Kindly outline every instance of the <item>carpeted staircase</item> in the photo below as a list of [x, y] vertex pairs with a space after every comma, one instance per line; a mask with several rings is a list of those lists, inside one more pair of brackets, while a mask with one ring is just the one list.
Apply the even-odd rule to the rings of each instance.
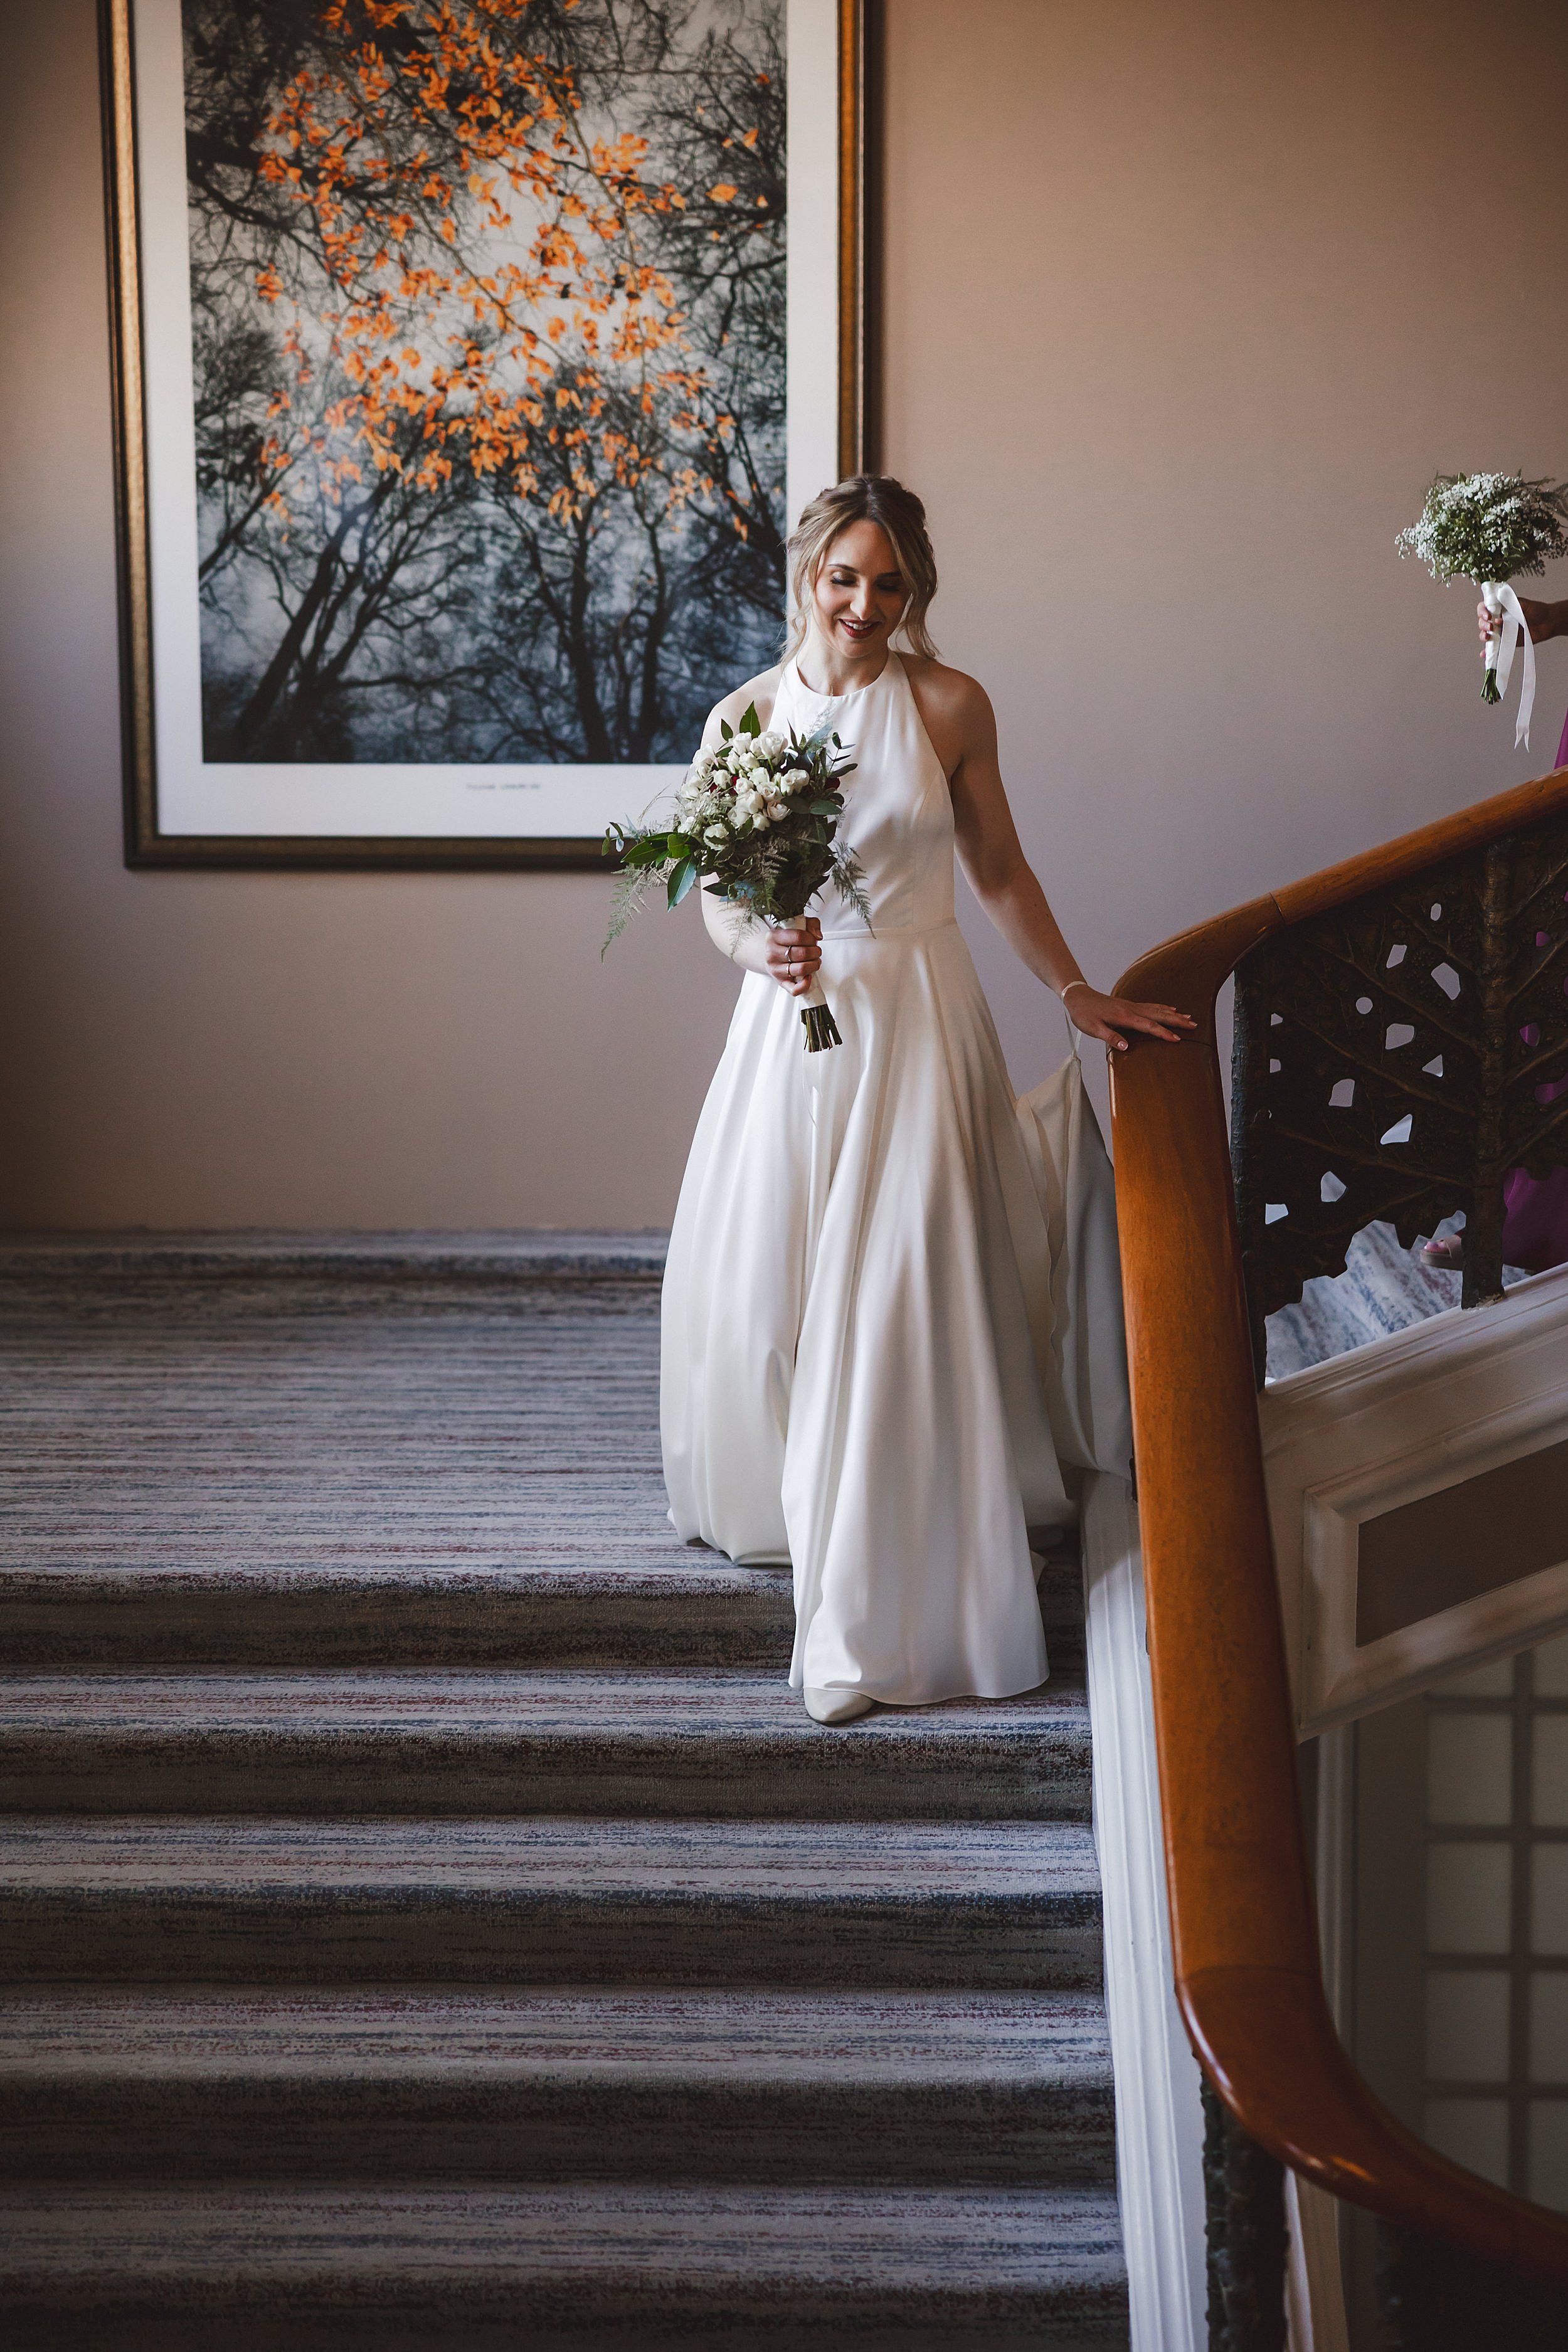
[[789, 1580], [677, 1545], [664, 1519], [657, 1455], [658, 1247], [644, 1237], [514, 1239], [15, 1245], [0, 1253], [0, 1412], [5, 1438], [0, 1859], [0, 2330], [11, 2352], [610, 2347], [1096, 2347], [1127, 2343], [1076, 1568], [1055, 1559], [1043, 1583], [1054, 1679], [1033, 1698], [893, 1713], [836, 1731], [813, 1725], [788, 1687]]

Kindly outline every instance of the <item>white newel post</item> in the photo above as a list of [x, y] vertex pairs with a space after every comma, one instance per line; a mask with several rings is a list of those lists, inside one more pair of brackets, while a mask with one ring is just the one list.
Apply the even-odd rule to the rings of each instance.
[[[1115, 2082], [1119, 2197], [1128, 2266], [1131, 2352], [1205, 2352], [1207, 2343], [1205, 2225], [1200, 2078], [1174, 1997], [1137, 1512], [1127, 1481], [1092, 1473], [1086, 1485], [1083, 1520], [1088, 1680], [1093, 1735], [1094, 1818], [1102, 1887], [1107, 2007]], [[1333, 2199], [1286, 2172], [1289, 2243], [1286, 2294], [1289, 2352], [1348, 2352]]]
[[1129, 2278], [1131, 2352], [1204, 2352], [1207, 2341], [1203, 2129], [1199, 2074], [1174, 1999], [1137, 1517], [1130, 1486], [1116, 1475], [1090, 1473], [1086, 1485], [1083, 1522], [1088, 1682], [1093, 1736], [1094, 1822], [1102, 1885], [1107, 2009], [1115, 2081], [1118, 2186]]

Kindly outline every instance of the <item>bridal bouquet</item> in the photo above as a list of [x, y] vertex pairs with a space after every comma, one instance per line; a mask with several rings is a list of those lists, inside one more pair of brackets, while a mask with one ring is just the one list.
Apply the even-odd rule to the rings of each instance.
[[1419, 520], [1395, 539], [1401, 556], [1416, 555], [1441, 583], [1464, 576], [1475, 582], [1490, 614], [1505, 615], [1503, 628], [1490, 636], [1485, 648], [1482, 698], [1490, 705], [1500, 702], [1508, 683], [1515, 644], [1522, 636], [1524, 659], [1516, 743], [1527, 743], [1534, 691], [1534, 660], [1531, 637], [1517, 594], [1507, 583], [1515, 577], [1541, 574], [1546, 562], [1568, 551], [1568, 486], [1525, 479], [1521, 474], [1483, 473], [1467, 476], [1437, 476], [1428, 489]]
[[[721, 744], [700, 753], [677, 798], [671, 823], [639, 826], [610, 825], [604, 851], [622, 861], [606, 947], [661, 879], [669, 908], [678, 906], [700, 878], [711, 894], [739, 904], [750, 919], [773, 923], [795, 920], [827, 882], [870, 926], [861, 872], [852, 853], [835, 841], [845, 803], [838, 781], [854, 771], [837, 735], [763, 732], [752, 704], [735, 729], [721, 721]], [[843, 1042], [818, 980], [815, 980], [801, 1007], [807, 1052], [823, 1050]]]

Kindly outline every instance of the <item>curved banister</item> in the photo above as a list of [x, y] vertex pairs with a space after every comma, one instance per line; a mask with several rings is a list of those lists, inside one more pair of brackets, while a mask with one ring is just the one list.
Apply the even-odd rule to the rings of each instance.
[[1221, 2097], [1251, 2137], [1320, 2186], [1425, 2235], [1450, 2239], [1482, 2255], [1568, 2285], [1568, 2221], [1465, 2172], [1416, 2138], [1375, 2098], [1340, 2044], [1324, 1993], [1299, 1793], [1294, 1723], [1272, 1549], [1214, 1015], [1216, 992], [1247, 949], [1286, 925], [1386, 887], [1568, 807], [1568, 771], [1559, 771], [1226, 914], [1156, 947], [1117, 982], [1118, 993], [1180, 1004], [1200, 1021], [1199, 1034], [1176, 1048], [1144, 1041], [1110, 1058], [1113, 1135], [1152, 1675], [1177, 1996], [1196, 2053]]

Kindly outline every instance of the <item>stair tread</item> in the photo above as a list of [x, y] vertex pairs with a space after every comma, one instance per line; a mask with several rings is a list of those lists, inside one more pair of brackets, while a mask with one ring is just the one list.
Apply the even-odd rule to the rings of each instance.
[[[268, 1556], [254, 1545], [241, 1557], [198, 1539], [189, 1559], [165, 1559], [158, 1529], [159, 1557], [107, 1528], [85, 1545], [57, 1527], [45, 1536], [16, 1528], [15, 1512], [6, 1536], [13, 1558], [0, 1569], [0, 1603], [60, 1595], [84, 1600], [126, 1593], [246, 1599], [266, 1592], [469, 1597], [492, 1601], [684, 1594], [703, 1601], [721, 1595], [775, 1601], [793, 1617], [793, 1592], [787, 1566], [742, 1566], [701, 1546], [680, 1543], [668, 1529], [639, 1538], [591, 1526], [575, 1538], [499, 1537], [491, 1543], [413, 1545], [361, 1538], [358, 1545], [344, 1537]], [[28, 1542], [41, 1554], [30, 1562], [17, 1556]], [[40, 1556], [56, 1544], [64, 1557]]]
[[[537, 1532], [510, 1528], [489, 1542], [445, 1538], [437, 1529], [422, 1543], [408, 1529], [304, 1534], [267, 1546], [257, 1539], [255, 1516], [242, 1498], [235, 1506], [235, 1535], [172, 1530], [156, 1520], [137, 1530], [117, 1508], [112, 1524], [73, 1528], [53, 1513], [47, 1530], [28, 1528], [20, 1508], [0, 1509], [10, 1558], [0, 1569], [0, 1605], [56, 1597], [86, 1601], [132, 1592], [140, 1598], [162, 1591], [191, 1598], [245, 1600], [258, 1594], [468, 1597], [493, 1602], [685, 1595], [702, 1602], [724, 1596], [777, 1603], [793, 1623], [792, 1574], [786, 1563], [742, 1565], [700, 1545], [682, 1543], [667, 1528], [628, 1531], [614, 1509], [589, 1516], [569, 1539], [547, 1524]], [[1049, 1553], [1039, 1586], [1047, 1624], [1082, 1624], [1078, 1559], [1058, 1548]]]
[[414, 1889], [595, 1898], [653, 1894], [667, 1899], [814, 1898], [843, 1904], [938, 1900], [959, 1906], [980, 1898], [1098, 1897], [1099, 1874], [1091, 1831], [1075, 1822], [826, 1822], [780, 1820], [587, 1819], [546, 1815], [487, 1819], [224, 1820], [147, 1815], [12, 1816], [0, 1819], [0, 1893], [207, 1890], [214, 1903], [279, 1892], [328, 1897], [370, 1887], [405, 1898]]
[[[155, 1737], [276, 1736], [370, 1739], [551, 1738], [605, 1744], [690, 1738], [820, 1744], [844, 1736], [813, 1721], [781, 1675], [713, 1670], [655, 1676], [623, 1673], [388, 1669], [251, 1672], [103, 1670], [0, 1675], [0, 1735]], [[1088, 1733], [1088, 1699], [1083, 1679], [1068, 1671], [1036, 1691], [995, 1702], [960, 1698], [927, 1706], [881, 1709], [857, 1726], [855, 1738], [884, 1748], [914, 1742], [974, 1748], [975, 1743], [1023, 1746], [1044, 1737]]]
[[601, 1279], [632, 1274], [655, 1277], [663, 1273], [669, 1239], [666, 1229], [523, 1229], [509, 1231], [300, 1232], [259, 1228], [251, 1230], [8, 1234], [0, 1242], [0, 1280], [16, 1283], [60, 1282], [132, 1275], [159, 1285], [192, 1276], [380, 1280], [412, 1274], [429, 1278], [584, 1275]]
[[[19, 1372], [3, 1412], [12, 1472], [0, 1509], [13, 1560], [138, 1567], [187, 1564], [468, 1565], [479, 1570], [536, 1555], [547, 1562], [678, 1559], [659, 1474], [656, 1408], [659, 1312], [646, 1246], [627, 1280], [610, 1263], [627, 1253], [526, 1236], [497, 1264], [450, 1236], [340, 1253], [302, 1237], [292, 1251], [264, 1247], [249, 1265], [226, 1248], [142, 1258], [149, 1277], [130, 1279], [90, 1255], [6, 1284], [0, 1360]], [[519, 1279], [517, 1266], [570, 1259], [601, 1278]], [[452, 1258], [462, 1279], [430, 1279]]]
[[351, 2294], [356, 2281], [391, 2269], [410, 2288], [440, 2279], [641, 2276], [654, 2282], [675, 2275], [684, 2288], [770, 2281], [836, 2289], [994, 2295], [1072, 2280], [1116, 2290], [1125, 2274], [1115, 2192], [1094, 2184], [1000, 2189], [596, 2185], [566, 2188], [288, 2188], [246, 2187], [0, 2189], [0, 2294], [25, 2279], [58, 2296], [76, 2280], [105, 2284], [152, 2273], [165, 2288], [183, 2279], [231, 2287], [243, 2279], [267, 2284], [298, 2278]]
[[[84, 1559], [93, 1544], [56, 1528], [61, 1558], [19, 1565], [20, 1531], [8, 1530], [12, 1564], [0, 1569], [0, 1630], [12, 1668], [43, 1672], [249, 1667], [252, 1671], [501, 1668], [682, 1673], [721, 1667], [765, 1670], [783, 1680], [795, 1627], [791, 1574], [785, 1567], [742, 1567], [668, 1534], [627, 1541], [624, 1529], [609, 1525], [577, 1532], [574, 1555], [547, 1528], [534, 1543], [423, 1549], [405, 1536], [396, 1544], [353, 1530], [312, 1558], [238, 1558], [224, 1544], [164, 1549], [154, 1532], [134, 1558]], [[1076, 1559], [1058, 1551], [1048, 1559], [1038, 1588], [1056, 1685], [1083, 1671], [1082, 1587]]]
[[1088, 1818], [1091, 1748], [1086, 1690], [1068, 1675], [1019, 1698], [879, 1711], [847, 1733], [814, 1723], [780, 1671], [694, 1670], [675, 1674], [360, 1668], [353, 1671], [56, 1671], [0, 1678], [0, 1807], [36, 1814], [104, 1811], [222, 1815], [633, 1815], [824, 1818]]
[[408, 1992], [359, 1982], [333, 1993], [239, 1982], [232, 1990], [57, 1985], [0, 2004], [0, 2176], [14, 2181], [307, 2181], [702, 2182], [829, 2185], [1107, 2183], [1114, 2178], [1114, 2091], [1104, 2004], [1096, 1991], [1008, 1994], [806, 1991], [793, 1984], [771, 1993], [646, 1987], [634, 1995], [555, 1981], [526, 1993], [503, 1979], [490, 1993]]
[[1052, 1991], [1001, 1995], [641, 1990], [634, 1995], [568, 1989], [511, 1993], [406, 1993], [390, 1990], [286, 1992], [240, 1986], [224, 1993], [83, 1989], [8, 1998], [0, 2008], [0, 2080], [133, 2075], [163, 2081], [313, 2075], [353, 2082], [434, 2074], [512, 2079], [547, 2074], [738, 2078], [838, 2086], [852, 2081], [954, 2085], [980, 2081], [1013, 2086], [1047, 2080], [1110, 2087], [1104, 2000], [1092, 1993]]
[[[742, 1568], [669, 1535], [629, 1543], [610, 1527], [580, 1537], [575, 1556], [543, 1530], [536, 1541], [426, 1547], [367, 1539], [357, 1528], [336, 1545], [322, 1539], [318, 1559], [238, 1557], [225, 1544], [164, 1547], [151, 1538], [136, 1558], [100, 1560], [71, 1556], [92, 1547], [64, 1538], [56, 1562], [0, 1569], [0, 1622], [10, 1664], [44, 1670], [191, 1663], [195, 1665], [515, 1665], [530, 1662], [595, 1668], [787, 1663], [795, 1622], [788, 1570]], [[1082, 1643], [1069, 1617], [1066, 1641]], [[344, 1556], [350, 1544], [361, 1545], [363, 1558]]]
[[[529, 1590], [531, 1579], [574, 1574], [594, 1578], [693, 1579], [693, 1591], [707, 1591], [716, 1580], [738, 1591], [789, 1588], [786, 1568], [747, 1569], [680, 1542], [664, 1524], [662, 1491], [654, 1518], [656, 1471], [626, 1483], [629, 1499], [608, 1475], [593, 1482], [605, 1488], [563, 1528], [558, 1499], [508, 1494], [506, 1509], [487, 1510], [476, 1486], [509, 1475], [455, 1457], [442, 1465], [440, 1482], [428, 1471], [404, 1467], [394, 1480], [385, 1465], [372, 1461], [359, 1474], [374, 1498], [347, 1478], [340, 1496], [290, 1509], [279, 1503], [276, 1464], [264, 1457], [297, 1441], [286, 1429], [260, 1447], [255, 1469], [204, 1483], [187, 1462], [153, 1473], [138, 1449], [123, 1463], [97, 1465], [109, 1499], [96, 1507], [77, 1494], [17, 1496], [0, 1513], [10, 1559], [0, 1592], [69, 1576], [79, 1588], [92, 1580], [175, 1576], [198, 1587], [335, 1585], [403, 1588], [413, 1577], [489, 1586], [497, 1576], [509, 1580], [501, 1590]], [[300, 1485], [327, 1483], [302, 1463]], [[560, 1472], [563, 1483], [579, 1474], [570, 1463]]]

